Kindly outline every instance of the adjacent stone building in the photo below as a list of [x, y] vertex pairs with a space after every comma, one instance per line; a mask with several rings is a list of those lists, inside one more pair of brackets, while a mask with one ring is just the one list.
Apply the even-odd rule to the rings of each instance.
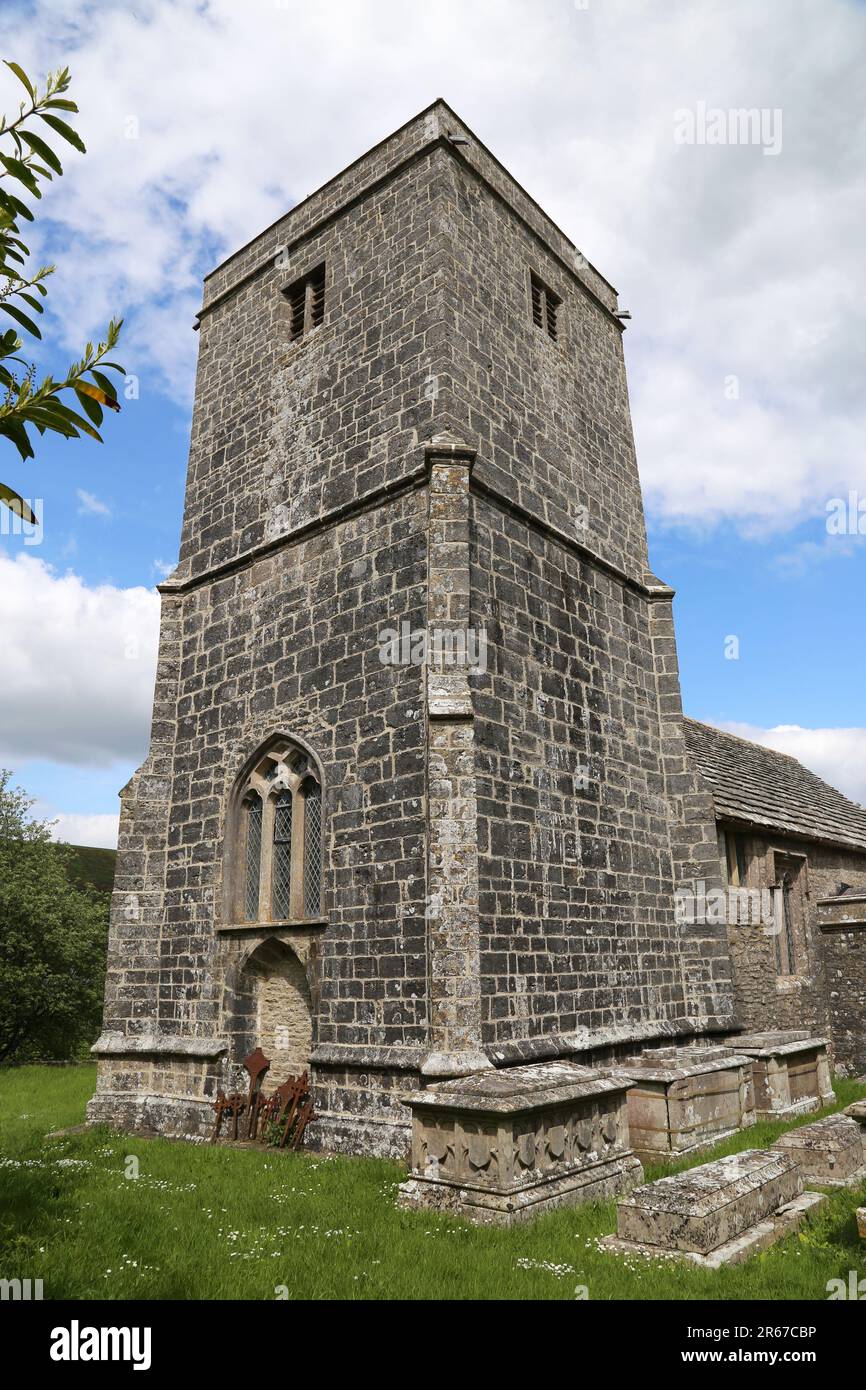
[[617, 294], [448, 106], [438, 100], [221, 265], [206, 279], [180, 563], [165, 584], [152, 737], [147, 760], [124, 791], [98, 1085], [88, 1115], [125, 1126], [202, 1133], [217, 1088], [235, 1085], [240, 1059], [258, 1044], [272, 1060], [272, 1078], [308, 1067], [317, 1105], [309, 1142], [352, 1152], [407, 1153], [407, 1092], [486, 1070], [562, 1058], [593, 1064], [658, 1044], [728, 1035], [737, 1025], [726, 923], [679, 920], [675, 892], [685, 884], [721, 887], [713, 793], [690, 761], [681, 709], [670, 590], [651, 573], [629, 411]]
[[804, 1029], [830, 1039], [837, 1069], [855, 1076], [866, 1072], [866, 812], [801, 765], [796, 759], [687, 718], [685, 728], [688, 752], [713, 798], [722, 871], [728, 885], [766, 894], [773, 909], [765, 921], [728, 921], [737, 1017], [747, 1029]]

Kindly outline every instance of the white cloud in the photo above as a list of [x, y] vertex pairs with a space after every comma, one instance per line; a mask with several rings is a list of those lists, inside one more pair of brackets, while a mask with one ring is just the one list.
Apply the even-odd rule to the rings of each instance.
[[56, 813], [48, 817], [56, 822], [52, 828], [52, 839], [67, 843], [94, 847], [117, 848], [119, 814]]
[[110, 507], [93, 494], [83, 489], [77, 489], [76, 494], [79, 501], [78, 513], [82, 515], [96, 515], [106, 517], [112, 516]]
[[[60, 267], [50, 294], [71, 350], [118, 309], [127, 314], [121, 359], [147, 389], [189, 397], [195, 349], [190, 322], [200, 299], [200, 274], [441, 93], [622, 292], [635, 317], [627, 337], [636, 436], [648, 502], [658, 518], [676, 524], [734, 522], [754, 534], [783, 530], [810, 516], [823, 516], [826, 498], [844, 487], [866, 487], [866, 405], [857, 361], [866, 326], [862, 229], [866, 222], [866, 107], [856, 101], [866, 50], [866, 12], [845, 0], [727, 0], [710, 6], [682, 0], [593, 0], [585, 10], [564, 0], [451, 0], [409, 7], [401, 0], [334, 0], [320, 6], [265, 0], [143, 0], [99, 5], [99, 24], [77, 0], [38, 0], [29, 12], [6, 18], [6, 49], [34, 71], [68, 59], [89, 153], [67, 156], [68, 175], [46, 195]], [[724, 110], [761, 106], [784, 113], [783, 151], [768, 159], [757, 146], [682, 146], [674, 141], [674, 113], [702, 102]], [[739, 400], [726, 400], [722, 384], [731, 375], [740, 380]]]
[[808, 729], [797, 725], [780, 725], [766, 729], [745, 723], [727, 721], [715, 724], [720, 728], [762, 745], [793, 756], [805, 766], [857, 803], [866, 806], [866, 727]]
[[16, 764], [30, 758], [103, 768], [114, 761], [140, 760], [146, 750], [154, 685], [159, 611], [158, 595], [142, 587], [123, 589], [107, 585], [89, 587], [75, 573], [58, 574], [38, 558], [21, 554], [15, 561], [0, 552], [0, 591], [4, 596], [3, 673], [0, 685], [0, 762]]
[[865, 538], [856, 536], [825, 535], [820, 543], [811, 540], [798, 543], [789, 550], [780, 552], [772, 558], [771, 567], [783, 578], [798, 578], [810, 576], [820, 567], [834, 560], [852, 558], [862, 547]]

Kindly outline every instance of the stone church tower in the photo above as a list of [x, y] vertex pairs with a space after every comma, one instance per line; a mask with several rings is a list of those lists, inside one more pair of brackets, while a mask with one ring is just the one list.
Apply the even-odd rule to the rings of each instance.
[[206, 279], [180, 565], [165, 583], [152, 735], [148, 758], [124, 791], [98, 1085], [89, 1118], [166, 1131], [205, 1131], [217, 1086], [231, 1087], [241, 1058], [258, 1043], [272, 1060], [271, 1080], [310, 1067], [318, 1113], [309, 1142], [350, 1152], [405, 1153], [408, 1115], [400, 1097], [426, 1080], [553, 1057], [606, 1061], [625, 1048], [725, 1031], [734, 1023], [725, 926], [676, 924], [674, 886], [720, 874], [712, 805], [686, 760], [669, 588], [650, 574], [615, 291], [443, 101], [437, 101], [236, 253]]

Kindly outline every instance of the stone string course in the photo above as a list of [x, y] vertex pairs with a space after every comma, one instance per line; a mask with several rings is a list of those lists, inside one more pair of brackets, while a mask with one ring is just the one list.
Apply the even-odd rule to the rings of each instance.
[[[207, 277], [179, 566], [165, 584], [150, 753], [123, 793], [99, 1081], [90, 1118], [128, 1125], [208, 1127], [215, 1088], [237, 1084], [242, 1056], [259, 1042], [279, 1070], [310, 1065], [317, 1111], [308, 1142], [349, 1152], [406, 1153], [412, 1117], [405, 1098], [421, 1085], [545, 1061], [612, 1063], [638, 1046], [705, 1041], [734, 1029], [733, 984], [725, 926], [683, 926], [674, 915], [674, 887], [688, 881], [720, 882], [712, 798], [688, 760], [669, 589], [650, 573], [615, 293], [446, 105], [437, 101]], [[317, 921], [244, 925], [232, 920], [228, 887], [232, 794], [257, 751], [276, 737], [293, 737], [317, 760], [323, 791], [323, 914]], [[404, 625], [484, 635], [486, 661], [476, 670], [382, 664], [381, 631]], [[324, 263], [326, 316], [320, 327], [291, 343], [284, 287]], [[561, 297], [557, 343], [532, 324], [529, 274], [534, 271]]]

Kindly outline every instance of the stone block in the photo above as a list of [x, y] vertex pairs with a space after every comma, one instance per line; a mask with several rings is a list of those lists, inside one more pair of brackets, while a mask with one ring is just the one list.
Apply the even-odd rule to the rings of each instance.
[[630, 1148], [626, 1102], [629, 1078], [564, 1062], [552, 1062], [487, 1072], [434, 1085], [405, 1097], [412, 1114], [412, 1167], [409, 1180], [401, 1185], [399, 1203], [406, 1208], [431, 1208], [463, 1216], [481, 1224], [509, 1225], [558, 1207], [621, 1194], [643, 1178], [641, 1164]]
[[646, 1049], [640, 1056], [623, 1063], [617, 1068], [635, 1082], [628, 1092], [628, 1116], [631, 1145], [644, 1162], [697, 1150], [755, 1123], [752, 1059], [727, 1048]]
[[859, 1126], [853, 1119], [837, 1114], [808, 1125], [801, 1126], [784, 1134], [772, 1147], [789, 1155], [800, 1168], [805, 1184], [827, 1187], [854, 1187], [866, 1181], [866, 1165]]
[[834, 1102], [835, 1095], [832, 1089], [826, 1038], [812, 1037], [804, 1030], [780, 1030], [739, 1036], [724, 1041], [723, 1047], [752, 1058], [756, 1119], [761, 1120], [777, 1120], [808, 1113]]
[[809, 1211], [827, 1200], [822, 1194], [804, 1193], [801, 1171], [791, 1157], [781, 1152], [748, 1150], [645, 1185], [617, 1204], [617, 1234], [601, 1242], [609, 1251], [685, 1260], [711, 1267], [738, 1262], [791, 1232]]
[[864, 1161], [866, 1161], [866, 1100], [861, 1100], [851, 1104], [845, 1109], [844, 1114], [857, 1123], [859, 1127], [864, 1156]]

